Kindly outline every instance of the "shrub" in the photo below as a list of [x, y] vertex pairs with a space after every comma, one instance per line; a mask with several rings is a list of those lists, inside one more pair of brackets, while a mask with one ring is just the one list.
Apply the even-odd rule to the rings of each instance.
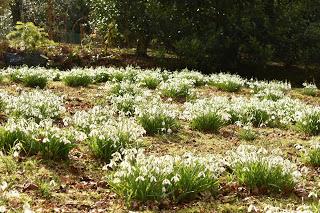
[[68, 86], [73, 87], [78, 87], [83, 86], [81, 87], [86, 87], [93, 82], [93, 77], [92, 73], [87, 71], [87, 70], [78, 69], [74, 69], [68, 72], [65, 72], [63, 76], [62, 77], [63, 82]]
[[109, 163], [113, 153], [118, 152], [122, 149], [127, 148], [137, 147], [139, 140], [146, 131], [132, 119], [129, 119], [125, 117], [121, 117], [117, 120], [113, 119], [109, 120], [101, 125], [93, 127], [89, 135], [88, 140], [89, 146], [92, 153], [95, 157]]
[[194, 81], [186, 79], [172, 78], [171, 77], [168, 81], [164, 82], [161, 83], [160, 88], [161, 94], [165, 97], [172, 98], [179, 101], [181, 100], [184, 101], [193, 96], [193, 93]]
[[142, 102], [139, 106], [136, 107], [135, 113], [138, 121], [146, 131], [148, 135], [151, 135], [163, 133], [171, 133], [179, 129], [179, 124], [177, 116], [178, 115], [177, 106], [169, 104], [161, 103], [161, 98], [155, 98], [147, 103]]
[[11, 47], [16, 48], [30, 52], [33, 52], [38, 50], [43, 47], [49, 46], [54, 44], [55, 43], [47, 38], [48, 34], [44, 32], [43, 28], [39, 28], [36, 26], [31, 22], [24, 23], [20, 22], [17, 22], [17, 23], [14, 30], [7, 35], [7, 40], [8, 38]]
[[296, 117], [297, 115], [297, 124], [296, 124], [298, 128], [299, 129], [305, 133], [308, 134], [312, 135], [316, 135], [320, 134], [320, 109], [318, 106], [317, 108], [313, 107], [308, 107], [308, 108], [301, 112], [297, 112]]
[[257, 147], [246, 145], [241, 145], [235, 152], [231, 151], [227, 153], [228, 159], [234, 174], [236, 177], [239, 183], [244, 185], [251, 191], [262, 193], [274, 193], [292, 191], [300, 177], [301, 173], [297, 170], [297, 166], [289, 161], [284, 159], [280, 156], [273, 154], [269, 155], [267, 150], [260, 148], [259, 150]]
[[[193, 199], [200, 193], [207, 192], [215, 193], [218, 189], [219, 183], [218, 177], [224, 172], [223, 164], [218, 157], [211, 155], [201, 157], [195, 156], [189, 153], [182, 156], [146, 156], [143, 151], [134, 149], [135, 150], [126, 150], [121, 153], [116, 153], [109, 166], [117, 170], [108, 176], [108, 182], [114, 191], [125, 199], [129, 203], [132, 201], [156, 201], [169, 200], [178, 202]], [[123, 154], [123, 162], [118, 162]]]
[[185, 109], [183, 113], [183, 117], [187, 120], [191, 121], [191, 127], [198, 130], [205, 132], [209, 132], [213, 133], [217, 132], [220, 128], [224, 126], [229, 122], [230, 116], [227, 112], [225, 105], [226, 106], [228, 102], [227, 98], [220, 97], [216, 97], [211, 99], [199, 99], [192, 103], [188, 103], [190, 102], [185, 103]]
[[316, 96], [318, 92], [318, 89], [316, 85], [315, 84], [303, 83], [304, 89], [303, 87], [302, 93], [305, 95], [312, 96]]

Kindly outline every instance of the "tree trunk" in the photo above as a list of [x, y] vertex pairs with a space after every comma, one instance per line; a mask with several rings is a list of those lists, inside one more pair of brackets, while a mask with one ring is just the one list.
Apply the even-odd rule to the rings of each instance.
[[15, 26], [17, 22], [22, 21], [22, 7], [23, 1], [21, 0], [14, 0], [12, 4], [10, 6], [12, 17], [12, 22], [14, 26]]
[[138, 39], [137, 42], [136, 55], [139, 56], [145, 57], [147, 56], [147, 52], [148, 44], [149, 43], [147, 38], [143, 37], [142, 37]]

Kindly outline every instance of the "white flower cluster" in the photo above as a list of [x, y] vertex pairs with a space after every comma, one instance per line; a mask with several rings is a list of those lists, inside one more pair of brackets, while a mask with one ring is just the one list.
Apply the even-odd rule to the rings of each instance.
[[2, 71], [5, 77], [6, 76], [10, 76], [15, 79], [12, 80], [21, 81], [27, 76], [34, 76], [49, 79], [47, 80], [52, 80], [56, 75], [58, 71], [53, 69], [48, 69], [40, 67], [31, 68], [25, 67], [22, 67], [18, 68], [8, 68]]
[[30, 92], [23, 92], [18, 96], [11, 96], [9, 95], [4, 98], [6, 113], [11, 114], [17, 117], [22, 117], [40, 119], [38, 120], [49, 118], [56, 118], [62, 115], [66, 110], [63, 104], [63, 97], [55, 95], [55, 94], [49, 91], [34, 90]]
[[100, 106], [94, 106], [93, 108], [88, 110], [89, 111], [78, 111], [71, 117], [65, 117], [63, 121], [65, 126], [71, 125], [78, 129], [87, 133], [91, 132], [91, 128], [106, 122], [113, 116], [114, 116], [114, 112], [111, 108], [104, 106], [106, 107]]
[[226, 160], [232, 168], [234, 168], [240, 165], [242, 168], [242, 170], [247, 170], [246, 166], [251, 163], [255, 163], [259, 162], [267, 166], [271, 170], [274, 168], [280, 167], [282, 169], [282, 173], [291, 175], [295, 182], [299, 181], [301, 177], [301, 174], [296, 164], [289, 161], [289, 160], [285, 159], [278, 154], [282, 152], [279, 150], [273, 150], [271, 154], [265, 148], [258, 148], [254, 146], [250, 145], [240, 145], [236, 151], [228, 151], [226, 155]]
[[169, 78], [166, 82], [162, 82], [160, 85], [160, 91], [163, 96], [171, 98], [186, 98], [191, 96], [194, 95], [194, 87], [195, 81], [193, 80], [182, 78]]
[[107, 82], [105, 86], [106, 89], [109, 90], [112, 95], [116, 96], [131, 95], [137, 95], [142, 93], [143, 89], [138, 86], [140, 85], [131, 82], [131, 81], [126, 80], [124, 81], [113, 83]]
[[284, 92], [291, 90], [291, 85], [289, 82], [271, 81], [270, 82], [266, 81], [254, 81], [252, 80], [248, 82], [247, 83], [250, 89], [252, 89], [255, 94], [261, 90], [267, 89], [267, 88], [271, 90], [280, 90]]
[[[191, 193], [188, 189], [188, 187], [192, 187], [193, 193], [201, 192], [207, 190], [212, 190], [212, 187], [216, 187], [218, 177], [225, 171], [224, 167], [224, 163], [219, 156], [210, 155], [202, 156], [196, 156], [190, 153], [187, 153], [181, 156], [177, 156], [165, 155], [166, 156], [145, 155], [143, 150], [129, 149], [130, 150], [125, 150], [121, 153], [115, 153], [110, 163], [106, 167], [116, 168], [116, 171], [109, 177], [111, 185], [116, 188], [124, 194], [128, 194], [128, 192], [133, 190], [141, 193], [147, 199], [160, 199], [167, 196], [172, 197], [175, 193], [179, 196], [179, 193], [184, 194]], [[135, 193], [130, 195], [135, 199], [144, 199], [140, 195]], [[214, 186], [209, 184], [213, 182]], [[188, 181], [192, 179], [192, 183]], [[152, 187], [148, 187], [151, 183]], [[200, 185], [204, 183], [205, 181], [205, 185]]]
[[255, 97], [257, 97], [261, 99], [266, 99], [273, 100], [275, 101], [284, 97], [285, 95], [285, 93], [281, 90], [276, 89], [272, 88], [266, 88], [262, 90], [259, 90], [255, 95]]
[[317, 90], [318, 89], [316, 85], [312, 83], [308, 83], [307, 82], [303, 83], [304, 88], [307, 89], [312, 89]]
[[194, 119], [200, 116], [204, 116], [213, 113], [220, 115], [223, 119], [223, 120], [228, 121], [230, 120], [231, 116], [229, 113], [229, 106], [228, 108], [229, 99], [226, 97], [221, 96], [221, 97], [217, 96], [210, 99], [198, 99], [193, 102], [186, 102], [184, 105], [184, 110], [182, 115], [181, 118], [189, 121]]
[[82, 77], [86, 77], [93, 78], [95, 75], [95, 71], [91, 68], [92, 69], [88, 68], [74, 68], [69, 71], [63, 72], [61, 72], [61, 79], [64, 79], [70, 77], [77, 77], [81, 78]]
[[145, 130], [136, 122], [134, 118], [130, 118], [119, 116], [121, 117], [108, 119], [105, 123], [104, 121], [101, 125], [93, 125], [91, 126], [91, 130], [88, 136], [90, 138], [97, 138], [98, 140], [111, 141], [112, 141], [115, 145], [122, 142], [121, 140], [124, 136], [127, 143], [131, 143], [138, 142], [145, 133]]
[[178, 106], [175, 104], [163, 103], [160, 97], [154, 97], [150, 100], [142, 99], [139, 105], [135, 109], [135, 114], [137, 118], [144, 128], [148, 131], [153, 131], [158, 132], [158, 131], [166, 133], [170, 133], [174, 130], [172, 128], [176, 127], [177, 121], [180, 115], [180, 111], [178, 110]]
[[137, 76], [137, 80], [136, 80], [141, 86], [146, 87], [150, 89], [156, 89], [156, 88], [163, 80], [163, 79], [160, 68], [155, 70], [147, 70], [139, 72]]
[[192, 80], [194, 82], [195, 86], [200, 86], [205, 84], [207, 80], [204, 75], [199, 72], [191, 70], [185, 69], [180, 72], [176, 72], [172, 74], [172, 77], [175, 78], [185, 79]]
[[246, 82], [246, 80], [239, 76], [225, 73], [219, 73], [217, 74], [211, 74], [207, 79], [209, 83], [210, 84], [214, 85], [221, 89], [227, 88], [229, 87], [233, 87], [236, 89], [238, 89], [244, 86]]

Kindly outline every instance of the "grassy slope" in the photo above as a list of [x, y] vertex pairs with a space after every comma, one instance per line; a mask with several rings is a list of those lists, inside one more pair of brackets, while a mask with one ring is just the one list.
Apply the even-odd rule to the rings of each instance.
[[[126, 212], [125, 204], [109, 188], [104, 178], [103, 165], [91, 157], [85, 143], [73, 150], [68, 162], [57, 163], [44, 161], [34, 157], [14, 159], [10, 157], [0, 157], [0, 181], [7, 181], [10, 188], [16, 188], [20, 193], [20, 198], [12, 199], [0, 198], [0, 205], [5, 204], [19, 213], [24, 202], [28, 202], [34, 211], [45, 212], [51, 212], [53, 208], [58, 212], [62, 211], [69, 212], [87, 212], [94, 210], [93, 212]], [[183, 128], [176, 135], [146, 137], [144, 144], [147, 152], [158, 154], [179, 154], [189, 151], [197, 153], [224, 153], [228, 150], [236, 148], [240, 144], [253, 144], [269, 148], [281, 148], [285, 154], [287, 158], [294, 161], [299, 155], [293, 146], [298, 143], [303, 144], [312, 138], [296, 131], [266, 128], [255, 129], [258, 133], [258, 138], [250, 143], [239, 139], [238, 134], [239, 128], [235, 126], [229, 126], [220, 130], [219, 134], [214, 135], [191, 131], [187, 124], [183, 124]], [[243, 188], [231, 180], [222, 180], [224, 187], [216, 198], [204, 197], [200, 200], [173, 206], [164, 203], [158, 206], [148, 206], [155, 211], [163, 210], [165, 212], [247, 212], [247, 208], [251, 204], [261, 208], [266, 204], [286, 207], [287, 204], [299, 205], [313, 201], [307, 198], [308, 194], [300, 187], [292, 194], [286, 197], [278, 195], [269, 196], [251, 195]], [[91, 86], [87, 88], [77, 89], [66, 87], [60, 82], [51, 82], [48, 88], [57, 94], [65, 95], [65, 104], [69, 112], [89, 108], [101, 102], [107, 94], [97, 86]], [[230, 96], [232, 94], [219, 91], [214, 88], [204, 87], [197, 89], [199, 96], [208, 97], [218, 95]], [[293, 89], [289, 96], [301, 99], [308, 103], [319, 105], [320, 97], [309, 97], [302, 95], [298, 89]], [[319, 174], [315, 169], [310, 168], [315, 176], [308, 176], [308, 180], [304, 183], [307, 189], [316, 188], [320, 189], [317, 183]], [[6, 84], [0, 86], [2, 90], [17, 93], [16, 85]], [[250, 91], [244, 90], [234, 95], [248, 96]], [[144, 207], [137, 206], [137, 210]], [[29, 90], [27, 87], [22, 90]]]

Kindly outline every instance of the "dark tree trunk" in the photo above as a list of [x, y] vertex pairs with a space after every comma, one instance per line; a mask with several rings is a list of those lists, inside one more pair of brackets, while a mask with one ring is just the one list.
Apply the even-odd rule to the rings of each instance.
[[14, 0], [12, 4], [10, 5], [12, 16], [12, 21], [13, 25], [16, 25], [17, 22], [22, 21], [22, 7], [23, 1], [21, 0]]
[[147, 55], [147, 51], [148, 45], [149, 43], [147, 38], [143, 37], [142, 37], [138, 39], [137, 42], [136, 55], [139, 56], [146, 57]]

